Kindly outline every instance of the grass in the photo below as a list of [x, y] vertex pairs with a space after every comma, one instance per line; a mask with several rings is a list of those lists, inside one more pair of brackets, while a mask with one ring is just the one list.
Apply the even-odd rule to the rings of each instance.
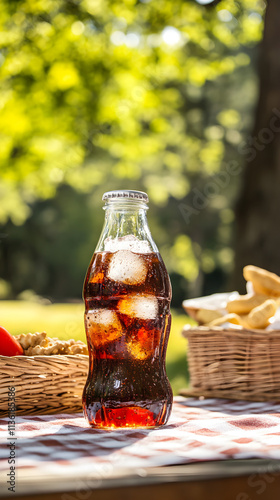
[[[66, 340], [72, 338], [86, 342], [83, 320], [84, 307], [83, 303], [67, 303], [46, 305], [41, 303], [25, 301], [0, 301], [0, 325], [7, 329], [11, 333], [15, 335], [22, 333], [41, 331], [46, 331], [49, 337], [58, 337], [62, 340]], [[173, 389], [174, 394], [178, 393], [179, 389], [188, 385], [188, 377], [186, 355], [186, 340], [182, 337], [181, 332], [183, 325], [189, 321], [185, 314], [179, 314], [174, 311], [172, 313], [172, 324], [169, 342], [167, 352], [167, 373]]]

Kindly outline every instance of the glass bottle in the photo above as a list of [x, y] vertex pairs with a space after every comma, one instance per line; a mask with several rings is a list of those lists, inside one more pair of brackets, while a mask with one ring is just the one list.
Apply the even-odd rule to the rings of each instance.
[[165, 266], [151, 235], [146, 216], [148, 197], [143, 191], [109, 191], [102, 196], [105, 203], [105, 223], [98, 243], [90, 263], [84, 283], [83, 294], [85, 305], [85, 326], [89, 351], [89, 372], [83, 395], [84, 414], [91, 426], [100, 428], [155, 427], [165, 424], [169, 417], [172, 404], [172, 390], [166, 374], [165, 363], [167, 345], [171, 321], [170, 307], [171, 295], [171, 285]]

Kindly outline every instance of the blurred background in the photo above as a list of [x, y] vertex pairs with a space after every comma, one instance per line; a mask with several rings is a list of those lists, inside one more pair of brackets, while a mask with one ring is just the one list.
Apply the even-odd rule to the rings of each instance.
[[1, 0], [0, 32], [0, 324], [15, 333], [44, 329], [52, 336], [84, 338], [81, 293], [85, 273], [103, 225], [102, 194], [111, 189], [137, 189], [147, 192], [150, 199], [149, 222], [152, 234], [167, 266], [173, 286], [173, 327], [170, 344], [169, 373], [176, 387], [186, 382], [185, 342], [180, 335], [181, 327], [188, 320], [181, 307], [182, 299], [235, 289], [244, 291], [242, 268], [245, 264], [257, 264], [280, 274], [278, 218], [280, 213], [279, 180], [279, 143], [280, 121], [279, 74], [279, 43], [280, 4], [275, 0], [266, 3], [262, 0], [209, 1], [205, 0], [47, 0]]

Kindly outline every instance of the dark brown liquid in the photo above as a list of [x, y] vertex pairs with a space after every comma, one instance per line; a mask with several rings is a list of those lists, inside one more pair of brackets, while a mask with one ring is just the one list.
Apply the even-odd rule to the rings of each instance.
[[89, 349], [90, 365], [88, 379], [84, 390], [83, 399], [84, 412], [90, 424], [95, 427], [155, 427], [165, 423], [170, 415], [172, 400], [172, 391], [165, 370], [165, 358], [171, 320], [170, 312], [171, 288], [167, 272], [160, 255], [156, 253], [138, 254], [126, 251], [119, 251], [114, 253], [106, 252], [95, 253], [89, 267], [84, 286], [85, 314], [85, 324]]

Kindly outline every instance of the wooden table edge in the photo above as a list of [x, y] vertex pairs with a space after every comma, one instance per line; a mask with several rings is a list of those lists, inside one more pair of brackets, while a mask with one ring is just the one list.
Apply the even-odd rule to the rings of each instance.
[[[154, 500], [158, 498], [162, 500], [179, 495], [180, 500], [185, 499], [190, 499], [194, 493], [196, 500], [204, 499], [211, 500], [213, 491], [213, 500], [222, 499], [247, 500], [269, 498], [269, 500], [279, 500], [280, 482], [280, 460], [266, 459], [250, 459], [246, 460], [230, 460], [201, 462], [170, 466], [116, 470], [112, 473], [101, 477], [96, 474], [73, 476], [73, 470], [70, 475], [50, 476], [51, 475], [17, 477], [15, 493], [10, 493], [7, 489], [3, 490], [4, 481], [0, 481], [0, 500], [8, 500], [12, 496], [21, 500], [78, 500], [82, 499], [87, 500], [121, 500], [129, 498], [137, 499]], [[223, 496], [219, 496], [221, 487], [225, 489]], [[267, 496], [262, 496], [264, 492]]]

